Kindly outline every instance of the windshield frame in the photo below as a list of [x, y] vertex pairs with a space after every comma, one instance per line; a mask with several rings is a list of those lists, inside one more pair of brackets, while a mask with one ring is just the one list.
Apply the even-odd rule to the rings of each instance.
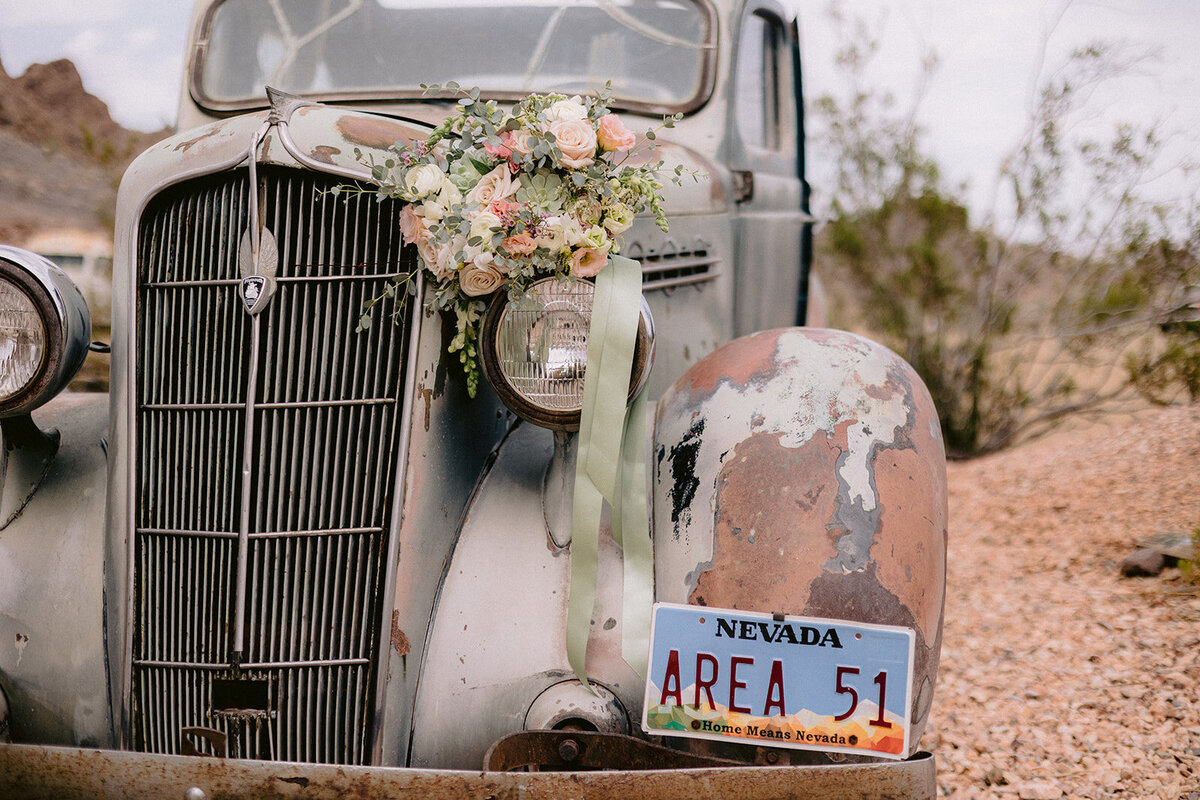
[[[654, 103], [625, 99], [614, 94], [609, 103], [610, 108], [639, 114], [664, 116], [677, 113], [687, 115], [705, 106], [712, 97], [715, 86], [718, 39], [718, 15], [711, 0], [689, 0], [701, 14], [704, 30], [704, 41], [697, 92], [681, 103]], [[203, 88], [203, 79], [212, 30], [219, 9], [228, 0], [214, 0], [203, 12], [191, 50], [187, 75], [188, 92], [194, 103], [202, 110], [214, 116], [227, 116], [266, 109], [270, 106], [265, 90], [261, 98], [222, 100], [208, 95]], [[322, 103], [359, 105], [370, 104], [420, 103], [445, 104], [451, 99], [443, 95], [433, 96], [420, 89], [379, 89], [370, 89], [295, 93], [298, 97]], [[523, 92], [490, 91], [485, 87], [481, 87], [481, 97], [503, 103], [515, 103], [528, 95]]]

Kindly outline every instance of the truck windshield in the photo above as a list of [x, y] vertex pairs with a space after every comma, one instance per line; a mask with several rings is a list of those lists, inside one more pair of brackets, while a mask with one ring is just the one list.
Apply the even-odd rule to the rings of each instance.
[[399, 99], [421, 96], [421, 84], [445, 84], [453, 80], [464, 87], [480, 87], [488, 97], [513, 98], [532, 92], [580, 93], [598, 90], [611, 80], [614, 105], [668, 111], [689, 110], [705, 101], [712, 73], [716, 27], [707, 0], [526, 0], [510, 3], [481, 0], [224, 0], [213, 5], [206, 14], [192, 76], [192, 95], [207, 108], [226, 110], [264, 104], [264, 86], [323, 99]]

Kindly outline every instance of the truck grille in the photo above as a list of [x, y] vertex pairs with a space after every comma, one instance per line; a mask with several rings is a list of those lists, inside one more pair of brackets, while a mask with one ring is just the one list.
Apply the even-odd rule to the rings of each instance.
[[[388, 276], [414, 269], [412, 247], [402, 253], [394, 202], [328, 193], [340, 180], [297, 170], [263, 167], [258, 174], [262, 218], [279, 243], [278, 291], [260, 317], [259, 352], [252, 352], [251, 318], [240, 298], [239, 241], [249, 225], [248, 172], [242, 170], [182, 183], [155, 198], [141, 219], [138, 251], [136, 473], [132, 676], [129, 736], [135, 750], [180, 753], [182, 729], [193, 725], [225, 732], [231, 757], [351, 764], [368, 762], [389, 525], [395, 492], [403, 373], [411, 312], [399, 326], [379, 318], [364, 333], [354, 333], [364, 302], [384, 291]], [[252, 371], [256, 374], [251, 435], [249, 542], [241, 664], [233, 664], [244, 439], [248, 428], [247, 389]]]

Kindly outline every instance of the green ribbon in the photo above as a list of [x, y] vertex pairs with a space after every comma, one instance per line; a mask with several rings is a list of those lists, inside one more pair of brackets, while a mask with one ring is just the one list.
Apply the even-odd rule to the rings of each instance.
[[613, 255], [608, 266], [597, 277], [590, 325], [572, 512], [571, 573], [566, 638], [568, 662], [586, 687], [586, 653], [596, 596], [599, 532], [604, 500], [609, 501], [613, 538], [623, 551], [623, 604], [622, 655], [633, 669], [645, 677], [653, 590], [652, 552], [647, 507], [645, 432], [646, 398], [643, 390], [630, 406], [627, 401], [641, 305], [641, 268], [636, 261]]

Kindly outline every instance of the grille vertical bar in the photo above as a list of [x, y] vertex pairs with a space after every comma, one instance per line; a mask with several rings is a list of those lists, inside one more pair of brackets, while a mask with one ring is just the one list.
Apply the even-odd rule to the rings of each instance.
[[[367, 763], [383, 579], [400, 435], [404, 355], [412, 313], [402, 325], [378, 324], [357, 335], [355, 325], [365, 301], [383, 291], [388, 277], [414, 268], [411, 251], [402, 252], [394, 204], [366, 196], [334, 197], [327, 192], [340, 180], [295, 170], [262, 168], [258, 190], [265, 224], [279, 245], [278, 292], [262, 315], [258, 357], [250, 350], [250, 318], [239, 298], [238, 244], [249, 223], [247, 172], [239, 171], [186, 182], [155, 197], [141, 220], [138, 257], [137, 459], [131, 745], [144, 751], [178, 753], [183, 726], [215, 727], [231, 736], [231, 756], [331, 763]], [[252, 371], [256, 375], [249, 553], [243, 665], [230, 664], [247, 388]], [[213, 708], [213, 681], [253, 680], [266, 684], [269, 708], [253, 712]]]

